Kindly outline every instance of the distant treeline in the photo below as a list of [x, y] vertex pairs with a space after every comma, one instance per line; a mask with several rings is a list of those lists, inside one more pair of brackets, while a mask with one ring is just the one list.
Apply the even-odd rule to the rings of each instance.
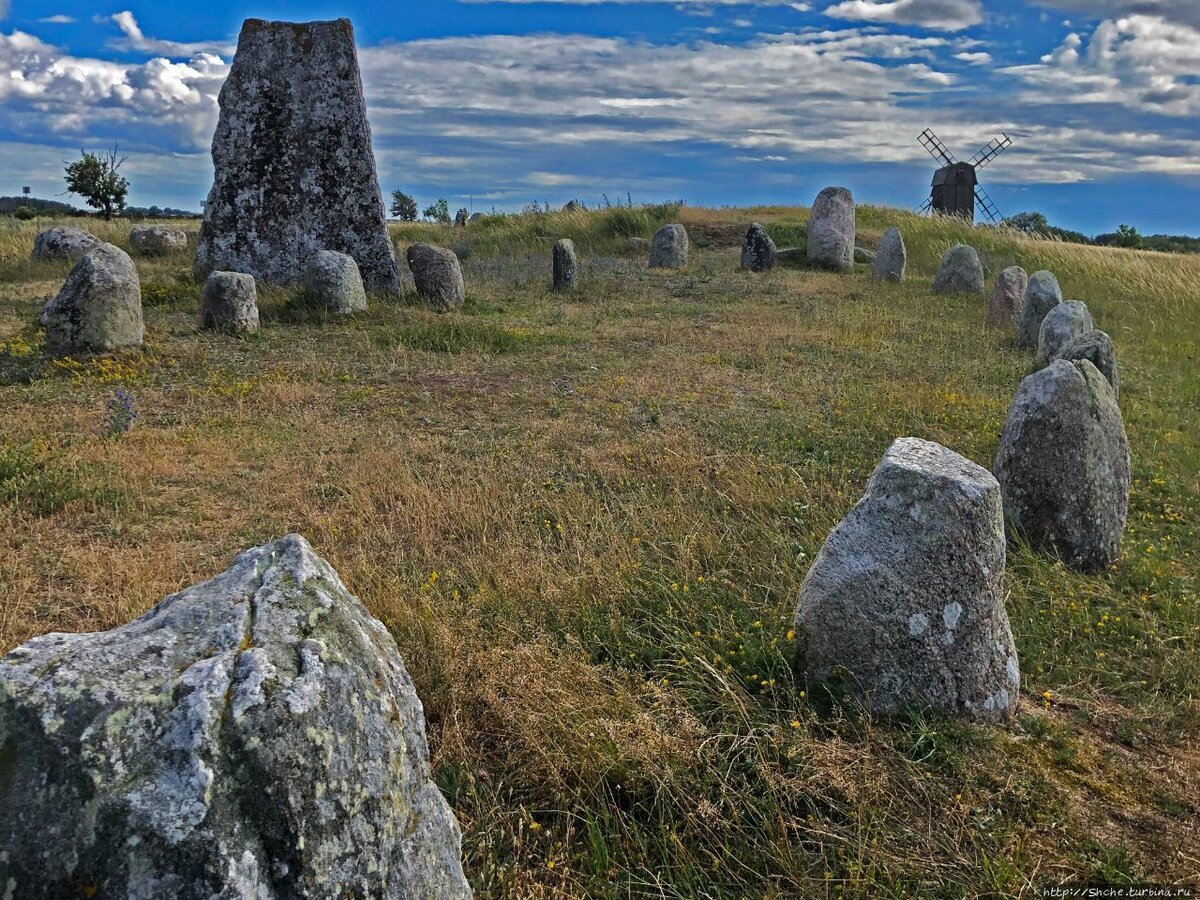
[[[65, 202], [20, 196], [0, 196], [0, 215], [12, 215], [22, 208], [33, 209], [38, 215], [51, 216], [75, 216], [82, 217], [94, 214], [79, 209]], [[157, 218], [198, 217], [197, 213], [185, 210], [168, 207], [149, 206], [151, 207], [125, 207], [119, 215], [125, 218]]]
[[1136, 227], [1123, 224], [1114, 232], [1104, 233], [1091, 237], [1079, 232], [1051, 225], [1044, 214], [1037, 212], [1023, 212], [1004, 220], [1007, 226], [1026, 233], [1072, 243], [1177, 253], [1200, 253], [1200, 238], [1183, 235], [1142, 235]]

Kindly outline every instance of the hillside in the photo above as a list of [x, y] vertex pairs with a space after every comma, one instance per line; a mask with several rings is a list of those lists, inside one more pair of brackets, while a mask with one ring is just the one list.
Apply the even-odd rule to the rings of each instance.
[[[367, 314], [330, 322], [292, 290], [261, 291], [262, 332], [241, 340], [198, 331], [189, 254], [139, 264], [147, 326], [145, 350], [101, 359], [44, 361], [34, 320], [69, 266], [30, 261], [34, 224], [0, 227], [0, 651], [46, 631], [108, 629], [146, 611], [166, 594], [223, 570], [238, 551], [293, 531], [304, 534], [396, 637], [425, 708], [437, 779], [464, 827], [464, 865], [480, 897], [1015, 897], [1070, 880], [1194, 882], [1200, 878], [1200, 581], [1200, 258], [1040, 241], [884, 209], [859, 209], [860, 243], [872, 247], [889, 224], [902, 227], [909, 250], [910, 280], [900, 286], [786, 266], [761, 277], [738, 271], [737, 253], [748, 222], [764, 222], [781, 248], [802, 243], [806, 209], [714, 210], [666, 207], [487, 218], [465, 229], [416, 224], [392, 227], [395, 235], [459, 248], [469, 292], [465, 311], [441, 316], [412, 303], [373, 301]], [[796, 590], [827, 534], [854, 504], [885, 448], [900, 434], [933, 439], [990, 468], [1010, 399], [1034, 360], [1014, 350], [1011, 335], [984, 328], [984, 300], [930, 294], [938, 259], [960, 239], [979, 247], [991, 280], [1007, 264], [1055, 271], [1067, 297], [1086, 301], [1117, 347], [1134, 479], [1122, 560], [1103, 576], [1079, 576], [1015, 541], [1008, 546], [1007, 601], [1022, 665], [1022, 711], [1011, 731], [922, 716], [875, 722], [847, 705], [819, 715], [791, 670]], [[624, 244], [671, 220], [687, 224], [694, 254], [686, 272], [652, 272]], [[583, 287], [570, 298], [550, 294], [550, 245], [571, 236], [583, 257]], [[107, 406], [118, 388], [129, 392], [138, 418], [125, 435], [102, 437]], [[91, 231], [128, 249], [128, 223], [91, 222]]]

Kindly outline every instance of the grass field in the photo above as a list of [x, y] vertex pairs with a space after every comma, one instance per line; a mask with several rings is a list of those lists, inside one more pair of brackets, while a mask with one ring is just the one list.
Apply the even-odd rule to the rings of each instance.
[[[715, 210], [660, 208], [488, 219], [466, 229], [405, 225], [396, 236], [457, 246], [465, 260], [467, 309], [437, 316], [413, 302], [374, 301], [366, 314], [331, 322], [282, 289], [261, 291], [262, 332], [242, 340], [199, 331], [189, 255], [139, 264], [148, 330], [144, 351], [97, 359], [45, 361], [34, 319], [69, 267], [29, 261], [34, 225], [0, 227], [0, 651], [45, 631], [111, 628], [143, 612], [168, 593], [222, 571], [238, 551], [294, 530], [305, 535], [395, 634], [425, 706], [437, 779], [463, 823], [465, 867], [480, 897], [1012, 897], [1067, 880], [1200, 882], [1200, 536], [1200, 259], [1044, 242], [883, 209], [859, 209], [860, 243], [870, 246], [895, 223], [909, 243], [911, 281], [901, 286], [786, 267], [758, 277], [737, 270], [738, 245], [749, 221], [763, 221], [781, 246], [802, 242], [805, 209]], [[874, 465], [896, 435], [932, 438], [990, 468], [1008, 404], [1034, 360], [1013, 350], [1011, 334], [985, 330], [982, 298], [932, 296], [928, 288], [942, 252], [961, 239], [979, 247], [991, 279], [1006, 264], [1055, 270], [1068, 297], [1086, 301], [1116, 344], [1135, 475], [1122, 560], [1103, 576], [1081, 576], [1012, 542], [1006, 598], [1023, 666], [1022, 714], [1010, 731], [921, 716], [879, 723], [846, 708], [819, 717], [791, 671], [791, 618], [798, 586], [827, 533], [856, 502]], [[692, 234], [692, 265], [681, 273], [652, 272], [623, 245], [677, 219]], [[584, 255], [584, 287], [569, 298], [549, 293], [550, 244], [566, 235]], [[128, 433], [104, 437], [106, 409], [118, 388], [130, 392], [137, 418]], [[127, 248], [128, 224], [90, 223], [101, 236]]]

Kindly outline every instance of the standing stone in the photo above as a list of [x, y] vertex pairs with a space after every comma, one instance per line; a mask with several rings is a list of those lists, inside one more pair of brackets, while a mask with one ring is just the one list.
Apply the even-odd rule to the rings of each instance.
[[469, 212], [466, 208], [461, 208], [456, 212], [455, 223], [455, 227], [466, 227], [469, 220]]
[[1005, 538], [999, 485], [988, 471], [937, 443], [902, 437], [892, 444], [869, 481], [864, 497], [828, 537], [800, 589], [795, 619], [798, 664], [810, 680], [840, 682], [877, 715], [928, 707], [979, 722], [1002, 722], [1013, 716], [1019, 696], [1019, 667], [1004, 601]]
[[229, 333], [247, 333], [257, 331], [259, 326], [256, 286], [253, 276], [241, 273], [211, 272], [203, 287], [201, 317], [203, 328]]
[[347, 254], [329, 250], [323, 250], [314, 254], [306, 264], [305, 271], [304, 290], [311, 296], [319, 299], [330, 313], [342, 315], [367, 309], [367, 299], [362, 279], [354, 259]]
[[828, 187], [821, 191], [813, 203], [807, 234], [807, 255], [810, 262], [817, 266], [844, 272], [849, 272], [853, 268], [855, 243], [855, 205], [850, 191], [843, 187]]
[[1093, 318], [1087, 306], [1080, 301], [1064, 301], [1051, 309], [1044, 318], [1040, 327], [1037, 357], [1039, 364], [1045, 365], [1058, 356], [1060, 350], [1077, 337], [1094, 329]]
[[578, 286], [579, 276], [579, 264], [573, 241], [569, 239], [561, 239], [554, 244], [553, 251], [553, 290], [558, 291], [568, 291], [573, 290]]
[[565, 212], [576, 212], [585, 211], [585, 206], [576, 199], [572, 199], [564, 205], [562, 211]]
[[1116, 398], [1107, 380], [1089, 360], [1071, 362], [1059, 360], [1023, 380], [1012, 403], [1000, 442], [994, 470], [1001, 486], [1006, 518], [1015, 529], [1024, 533], [1034, 545], [1060, 555], [1068, 566], [1084, 572], [1103, 571], [1117, 558], [1127, 513], [1130, 482], [1130, 450]]
[[1039, 271], [1030, 276], [1023, 306], [1016, 324], [1016, 345], [1018, 349], [1033, 350], [1037, 348], [1041, 323], [1047, 313], [1063, 299], [1060, 286], [1055, 276], [1047, 271]]
[[182, 250], [187, 249], [187, 233], [180, 229], [175, 229], [160, 225], [139, 225], [132, 228], [130, 234], [130, 243], [134, 250], [143, 255], [163, 255]]
[[50, 355], [61, 356], [85, 352], [103, 352], [142, 344], [144, 333], [139, 277], [132, 259], [122, 250], [110, 244], [101, 243], [76, 263], [58, 294], [46, 304], [41, 319], [46, 328], [45, 346]]
[[423, 710], [393, 638], [300, 536], [292, 535], [241, 554], [224, 574], [169, 597], [141, 618], [108, 632], [46, 635], [32, 640], [0, 660], [0, 757], [4, 762], [0, 809], [0, 878], [10, 897], [34, 900], [74, 897], [262, 900], [282, 897], [470, 898], [461, 866], [459, 825], [431, 777]]
[[1091, 330], [1077, 337], [1059, 351], [1057, 358], [1068, 361], [1089, 360], [1106, 378], [1113, 390], [1114, 396], [1119, 399], [1120, 387], [1118, 368], [1114, 345], [1109, 335], [1101, 330]]
[[243, 24], [233, 65], [220, 93], [220, 116], [212, 147], [215, 177], [205, 209], [195, 264], [198, 278], [215, 269], [244, 272], [270, 283], [289, 284], [299, 280], [310, 255], [324, 248], [347, 253], [356, 260], [365, 283], [374, 293], [399, 293], [398, 273], [385, 224], [385, 210], [379, 189], [351, 23], [345, 19], [300, 24], [247, 19]]
[[958, 243], [943, 256], [933, 284], [933, 293], [938, 294], [965, 293], [981, 294], [985, 293], [985, 279], [982, 264], [975, 248]]
[[667, 224], [658, 229], [654, 235], [650, 245], [649, 268], [659, 268], [680, 269], [687, 266], [689, 243], [687, 232], [682, 224]]
[[43, 260], [68, 260], [75, 262], [102, 243], [100, 239], [80, 229], [67, 226], [54, 226], [41, 231], [36, 235], [32, 254], [34, 259]]
[[986, 324], [993, 327], [1013, 328], [1018, 319], [1023, 305], [1029, 277], [1021, 266], [1011, 266], [1004, 269], [998, 277], [987, 305]]
[[892, 282], [904, 282], [906, 275], [906, 268], [907, 256], [906, 247], [900, 230], [894, 226], [887, 229], [882, 238], [873, 265], [873, 274], [876, 279]]
[[755, 272], [766, 272], [772, 270], [776, 262], [777, 247], [764, 227], [758, 223], [753, 223], [747, 231], [743, 244], [741, 254], [741, 267], [745, 270]]
[[442, 311], [461, 308], [465, 301], [465, 285], [458, 257], [452, 251], [425, 243], [418, 242], [407, 248], [406, 259], [413, 276], [416, 292], [433, 307]]

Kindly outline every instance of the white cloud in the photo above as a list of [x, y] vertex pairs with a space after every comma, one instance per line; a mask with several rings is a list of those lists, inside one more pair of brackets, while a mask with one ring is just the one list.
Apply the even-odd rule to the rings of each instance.
[[1056, 10], [1080, 12], [1091, 20], [1135, 15], [1156, 16], [1172, 21], [1200, 27], [1200, 4], [1195, 0], [1035, 0], [1038, 5]]
[[960, 61], [973, 65], [990, 65], [993, 59], [990, 53], [981, 51], [979, 52], [962, 52], [954, 54], [954, 58]]
[[954, 31], [966, 29], [983, 21], [983, 8], [981, 0], [845, 0], [823, 10], [826, 16], [853, 21], [865, 21], [918, 26], [935, 30]]
[[145, 36], [132, 12], [127, 10], [105, 17], [96, 17], [99, 22], [112, 21], [119, 29], [125, 37], [111, 42], [120, 49], [159, 55], [171, 58], [190, 57], [198, 54], [231, 55], [236, 47], [225, 43], [200, 42], [190, 43], [152, 39]]
[[57, 14], [38, 19], [38, 22], [44, 24], [73, 24], [76, 20], [74, 17], [63, 14]]

